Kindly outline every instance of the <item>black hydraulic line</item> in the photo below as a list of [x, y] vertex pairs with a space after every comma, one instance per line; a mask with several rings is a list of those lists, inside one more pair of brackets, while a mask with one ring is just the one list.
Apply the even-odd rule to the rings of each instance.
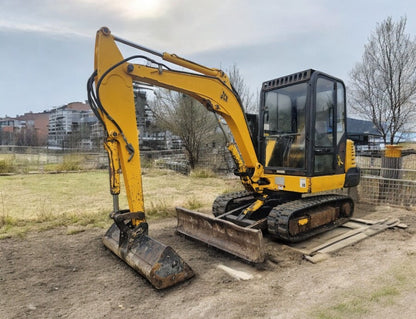
[[[122, 130], [118, 123], [114, 119], [105, 109], [101, 102], [99, 95], [99, 90], [102, 82], [105, 77], [112, 71], [116, 68], [124, 63], [133, 59], [142, 58], [158, 65], [164, 67], [169, 70], [171, 69], [163, 64], [158, 63], [155, 61], [145, 56], [141, 55], [134, 55], [120, 61], [107, 69], [99, 79], [97, 82], [96, 91], [96, 95], [94, 95], [94, 91], [90, 89], [88, 90], [89, 94], [89, 100], [94, 101], [91, 103], [93, 111], [98, 118], [101, 118], [96, 110], [98, 109], [114, 124], [119, 131], [126, 144], [126, 148], [131, 157], [127, 160], [130, 161], [133, 156], [135, 151], [133, 145], [129, 143]], [[88, 81], [88, 85], [89, 83], [92, 87], [92, 83], [97, 71], [95, 71]]]
[[[128, 61], [135, 59], [144, 59], [159, 66], [159, 67], [163, 67], [170, 71], [174, 71], [164, 64], [159, 63], [156, 61], [146, 56], [142, 55], [134, 55], [120, 61], [107, 69], [99, 79], [98, 78], [96, 89], [96, 94], [94, 94], [93, 86], [92, 84], [97, 73], [97, 70], [92, 74], [88, 81], [88, 100], [90, 101], [90, 105], [92, 109], [95, 114], [100, 120], [104, 127], [105, 127], [104, 123], [100, 116], [99, 117], [98, 109], [114, 124], [119, 131], [123, 138], [126, 144], [126, 148], [130, 155], [129, 162], [134, 155], [134, 148], [127, 140], [121, 128], [118, 124], [110, 115], [105, 109], [101, 102], [99, 95], [100, 86], [104, 78], [112, 71], [116, 68]], [[157, 52], [135, 44], [117, 37], [115, 37], [115, 40], [143, 51], [159, 56], [163, 58], [163, 54]], [[231, 84], [231, 90], [233, 94], [236, 98], [244, 115], [246, 122], [247, 122], [241, 99], [238, 93]], [[212, 77], [218, 80], [218, 78]]]
[[95, 76], [97, 75], [97, 71], [95, 70], [89, 78], [87, 82], [87, 88], [88, 100], [90, 107], [97, 118], [103, 126], [105, 128], [106, 128], [105, 123], [99, 113], [97, 103], [97, 98], [95, 94], [93, 85]]

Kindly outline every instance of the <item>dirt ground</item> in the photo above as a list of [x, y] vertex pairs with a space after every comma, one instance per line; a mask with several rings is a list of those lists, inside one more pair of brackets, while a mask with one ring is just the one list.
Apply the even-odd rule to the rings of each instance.
[[[323, 262], [313, 264], [303, 259], [302, 255], [282, 244], [266, 239], [268, 260], [260, 266], [252, 266], [217, 250], [174, 234], [175, 222], [172, 218], [150, 223], [151, 236], [173, 247], [188, 263], [197, 274], [194, 278], [178, 286], [161, 291], [156, 290], [143, 278], [116, 257], [102, 245], [101, 238], [105, 231], [101, 229], [89, 229], [69, 236], [67, 227], [38, 233], [31, 233], [25, 237], [0, 240], [0, 318], [381, 318], [412, 318], [416, 312], [416, 279], [416, 211], [387, 207], [358, 206], [356, 217], [371, 219], [394, 216], [409, 225], [408, 229], [389, 229], [352, 246], [342, 249]], [[247, 280], [238, 280], [223, 270], [219, 265], [224, 265], [252, 276]]]

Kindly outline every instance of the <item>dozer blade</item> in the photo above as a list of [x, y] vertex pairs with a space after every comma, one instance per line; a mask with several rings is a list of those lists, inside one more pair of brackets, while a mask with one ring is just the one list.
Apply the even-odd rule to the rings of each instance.
[[103, 238], [103, 242], [105, 246], [143, 276], [157, 289], [163, 289], [174, 285], [192, 277], [194, 274], [192, 270], [176, 252], [172, 248], [161, 243], [146, 235], [142, 235], [120, 247], [119, 243], [120, 233], [118, 226], [114, 223], [108, 230]]
[[261, 230], [242, 227], [228, 221], [212, 217], [198, 212], [185, 209], [186, 208], [176, 207], [177, 217], [177, 232], [189, 237], [200, 241], [236, 256], [250, 262], [259, 263], [263, 262], [265, 257], [265, 253], [263, 237]]

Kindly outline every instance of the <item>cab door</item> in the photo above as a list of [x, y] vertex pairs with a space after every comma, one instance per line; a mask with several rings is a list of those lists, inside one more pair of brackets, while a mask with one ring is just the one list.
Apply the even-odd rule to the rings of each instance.
[[339, 174], [344, 173], [345, 145], [346, 138], [345, 131], [345, 90], [344, 85], [341, 81], [320, 75], [316, 78], [314, 106], [314, 112], [313, 117], [314, 121], [313, 144], [313, 176]]

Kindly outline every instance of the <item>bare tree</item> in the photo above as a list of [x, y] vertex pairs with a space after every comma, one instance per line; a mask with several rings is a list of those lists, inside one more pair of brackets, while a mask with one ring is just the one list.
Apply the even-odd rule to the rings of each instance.
[[407, 18], [402, 18], [396, 23], [389, 17], [377, 26], [375, 32], [370, 35], [369, 41], [365, 46], [362, 62], [356, 64], [350, 75], [351, 79], [350, 95], [352, 103], [351, 107], [361, 115], [372, 121], [382, 136], [385, 143], [393, 144], [396, 140], [397, 134], [407, 126], [414, 123], [415, 116], [416, 84], [416, 42], [405, 31]]
[[[198, 164], [202, 150], [207, 145], [220, 142], [221, 144], [224, 139], [223, 135], [218, 133], [218, 122], [217, 118], [195, 99], [181, 93], [164, 89], [155, 90], [155, 99], [149, 103], [156, 120], [156, 125], [160, 128], [170, 132], [180, 138], [188, 159], [190, 167], [193, 169]], [[240, 97], [242, 104], [246, 111], [252, 111], [256, 109], [253, 100], [253, 96], [245, 83], [243, 77], [235, 64], [227, 72], [230, 78], [231, 83]]]
[[204, 146], [212, 142], [216, 134], [216, 129], [218, 125], [217, 121], [213, 113], [207, 111], [204, 106], [194, 99], [181, 93], [164, 89], [155, 90], [156, 98], [151, 104], [151, 108], [157, 121], [156, 125], [165, 130], [169, 131], [180, 138], [186, 151], [187, 156], [191, 169], [195, 168], [199, 161], [201, 152]]
[[242, 75], [241, 74], [239, 69], [235, 63], [227, 71], [231, 83], [233, 87], [238, 94], [240, 98], [242, 104], [246, 112], [257, 112], [256, 103], [254, 98], [253, 93], [251, 93], [249, 88], [246, 84]]

